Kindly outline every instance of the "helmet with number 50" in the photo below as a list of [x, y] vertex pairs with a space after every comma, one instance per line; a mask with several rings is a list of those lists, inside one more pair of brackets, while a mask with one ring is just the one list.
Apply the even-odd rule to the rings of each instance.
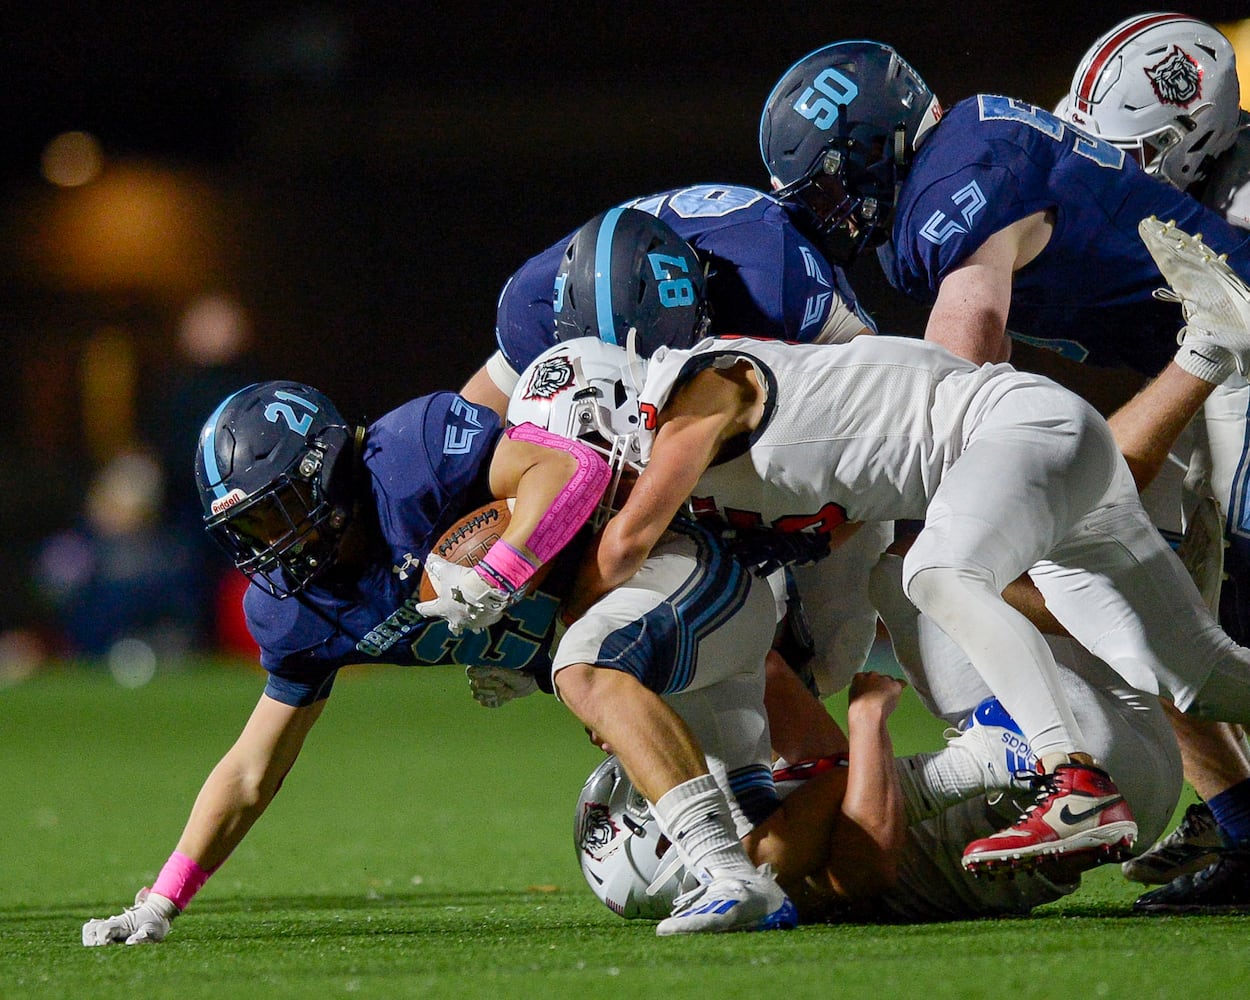
[[276, 597], [286, 597], [299, 592], [332, 565], [353, 512], [357, 432], [322, 393], [306, 385], [286, 380], [253, 384], [227, 397], [203, 425], [197, 449], [195, 471], [207, 532], [224, 547], [236, 566], [255, 583]]
[[664, 222], [643, 210], [617, 207], [601, 213], [582, 226], [569, 241], [557, 272], [554, 291], [555, 334], [560, 341], [595, 336], [608, 344], [625, 347], [633, 330], [637, 352], [647, 358], [661, 346], [687, 348], [706, 334], [710, 321], [704, 267], [694, 249]]
[[1240, 93], [1233, 47], [1227, 38], [1211, 25], [1179, 13], [1149, 13], [1126, 19], [1098, 39], [1080, 61], [1067, 95], [1056, 110], [1056, 115], [1133, 154], [1145, 169], [1183, 190], [1205, 176], [1212, 160], [1234, 144], [1240, 121]]
[[574, 844], [581, 870], [592, 891], [607, 907], [626, 919], [659, 919], [667, 917], [680, 890], [685, 872], [676, 849], [655, 820], [646, 799], [633, 787], [615, 756], [609, 756], [590, 774], [579, 796], [574, 825]]
[[760, 149], [778, 199], [801, 203], [815, 215], [827, 255], [837, 264], [849, 265], [861, 251], [886, 242], [897, 190], [921, 140], [942, 114], [936, 97], [916, 72], [892, 47], [871, 40], [841, 41], [816, 50], [794, 64], [776, 84], [766, 102], [760, 124]]

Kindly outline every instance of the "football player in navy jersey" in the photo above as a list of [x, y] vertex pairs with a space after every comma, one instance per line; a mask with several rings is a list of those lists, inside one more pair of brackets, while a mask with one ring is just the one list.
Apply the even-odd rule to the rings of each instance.
[[[243, 606], [269, 679], [239, 738], [205, 780], [176, 848], [154, 883], [123, 913], [84, 924], [83, 945], [159, 942], [210, 875], [224, 862], [272, 800], [323, 709], [339, 668], [356, 663], [496, 665], [528, 678], [500, 698], [551, 685], [553, 632], [559, 597], [545, 582], [531, 595], [528, 585], [540, 565], [581, 555], [575, 538], [599, 503], [612, 473], [596, 449], [528, 423], [504, 429], [497, 415], [450, 392], [413, 399], [364, 428], [347, 422], [324, 394], [298, 382], [265, 382], [227, 396], [202, 428], [195, 471], [207, 528], [251, 581]], [[705, 886], [736, 904], [707, 917], [675, 912], [662, 933], [792, 926], [792, 906], [768, 873], [756, 871], [738, 841], [733, 819], [690, 729], [644, 682], [672, 680], [657, 657], [640, 667], [622, 652], [622, 666], [600, 670], [597, 663], [565, 663], [556, 683], [566, 705], [615, 749], [673, 826], [684, 855], [706, 875]], [[430, 549], [460, 518], [493, 498], [513, 499], [510, 522], [479, 564], [470, 568], [443, 561]], [[710, 572], [688, 580], [682, 592], [702, 599], [715, 590], [717, 619], [704, 616], [697, 625], [709, 632], [753, 598], [748, 574], [713, 552], [697, 561]], [[772, 597], [757, 592], [753, 606], [765, 626], [758, 650], [747, 649], [747, 669], [759, 675], [759, 717], [763, 719], [761, 665], [773, 619]], [[424, 571], [438, 597], [421, 602], [417, 590]], [[574, 576], [568, 567], [546, 576], [553, 583]], [[715, 545], [703, 535], [682, 545]], [[690, 647], [690, 637], [668, 637], [676, 645]], [[670, 603], [667, 617], [681, 620], [681, 611]], [[691, 663], [669, 665], [693, 673]]]
[[[498, 301], [496, 332], [498, 349], [460, 391], [465, 397], [503, 412], [521, 371], [543, 351], [562, 339], [590, 334], [624, 347], [627, 330], [614, 315], [613, 298], [639, 293], [624, 283], [643, 280], [648, 322], [639, 325], [644, 355], [656, 346], [688, 346], [692, 334], [728, 332], [807, 342], [841, 342], [877, 328], [858, 302], [842, 270], [830, 264], [803, 225], [807, 216], [758, 190], [732, 185], [703, 184], [638, 198], [601, 214], [522, 265], [505, 283]], [[574, 304], [560, 297], [569, 274], [593, 266], [603, 275], [595, 296]], [[701, 290], [708, 310], [701, 323], [690, 313]], [[648, 267], [638, 269], [638, 246], [648, 247]]]
[[[1250, 359], [1243, 280], [1250, 275], [1250, 237], [1191, 197], [1148, 176], [1128, 152], [1021, 100], [978, 94], [943, 113], [929, 87], [893, 49], [872, 41], [838, 42], [807, 55], [783, 75], [767, 101], [761, 123], [761, 150], [779, 197], [804, 204], [820, 219], [835, 260], [848, 265], [861, 251], [875, 247], [891, 285], [932, 308], [924, 336], [978, 362], [1009, 359], [1012, 337], [1056, 350], [1075, 362], [1104, 367], [1128, 367], [1154, 380], [1110, 420], [1140, 488], [1152, 481], [1177, 437], [1221, 383], [1244, 376]], [[1228, 254], [1221, 282], [1203, 284], [1186, 270], [1217, 254]], [[1160, 271], [1187, 301], [1185, 312], [1155, 293]], [[1245, 529], [1230, 519], [1230, 568], [1236, 573]], [[1241, 485], [1225, 496], [1229, 518], [1241, 518]], [[1147, 224], [1139, 239], [1138, 224], [1149, 218], [1176, 222]], [[1182, 131], [1206, 135], [1190, 120]], [[1181, 81], [1171, 70], [1165, 83]], [[1194, 240], [1177, 231], [1203, 234]]]
[[[1154, 177], [1190, 195], [1240, 229], [1250, 229], [1250, 114], [1240, 109], [1240, 89], [1233, 45], [1213, 26], [1179, 13], [1151, 12], [1123, 19], [1098, 38], [1083, 56], [1055, 115], [1131, 154]], [[1176, 884], [1141, 897], [1139, 909], [1155, 913], [1250, 909], [1250, 762], [1239, 727], [1174, 718], [1189, 780], [1203, 801], [1190, 806], [1181, 825], [1151, 850], [1124, 865], [1125, 876], [1140, 881]], [[1162, 531], [1177, 531], [1181, 518], [1191, 526], [1190, 541], [1198, 537], [1198, 527], [1208, 521], [1205, 546], [1192, 545], [1191, 565], [1206, 577], [1197, 581], [1229, 634], [1246, 635], [1245, 603], [1237, 589], [1245, 586], [1245, 544], [1237, 539], [1242, 523], [1228, 518], [1231, 497], [1244, 491], [1245, 424], [1250, 408], [1250, 383], [1235, 374], [1214, 390], [1199, 415], [1172, 449], [1173, 458], [1142, 497]], [[1227, 543], [1231, 572], [1226, 586], [1222, 579]]]
[[[859, 306], [842, 270], [829, 264], [810, 236], [810, 212], [784, 205], [763, 192], [739, 186], [703, 184], [639, 198], [595, 216], [575, 232], [526, 262], [506, 283], [499, 299], [496, 334], [499, 349], [460, 391], [467, 397], [502, 413], [523, 369], [554, 344], [588, 336], [625, 348], [631, 337], [640, 356], [649, 357], [659, 346], [688, 347], [703, 336], [723, 332], [802, 342], [843, 343], [861, 334], [876, 334], [875, 324]], [[889, 526], [873, 525], [822, 567], [818, 583], [808, 567], [791, 572], [788, 626], [768, 663], [770, 671], [797, 668], [822, 697], [844, 688], [874, 639], [876, 616], [866, 597], [866, 571], [889, 542]]]

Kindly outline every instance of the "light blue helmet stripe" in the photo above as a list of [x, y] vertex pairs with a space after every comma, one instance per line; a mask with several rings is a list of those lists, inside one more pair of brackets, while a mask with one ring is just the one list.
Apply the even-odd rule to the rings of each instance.
[[222, 412], [232, 400], [245, 390], [239, 390], [224, 399], [206, 422], [201, 435], [200, 450], [203, 459], [207, 484], [212, 488], [216, 499], [224, 497], [227, 493], [217, 462], [215, 448], [216, 429]]
[[612, 243], [618, 220], [625, 209], [618, 207], [605, 212], [597, 237], [595, 255], [595, 303], [600, 340], [619, 347], [613, 316], [611, 283], [612, 275]]

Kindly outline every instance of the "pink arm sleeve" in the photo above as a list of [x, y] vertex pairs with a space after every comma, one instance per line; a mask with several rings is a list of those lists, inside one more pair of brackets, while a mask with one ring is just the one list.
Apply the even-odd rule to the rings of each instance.
[[[577, 470], [552, 503], [537, 525], [525, 545], [543, 564], [555, 556], [572, 538], [592, 514], [603, 495], [611, 476], [611, 471], [605, 459], [584, 443], [565, 438], [526, 422], [505, 431], [509, 438], [567, 452], [577, 459]], [[486, 558], [498, 572], [491, 559], [495, 546]]]

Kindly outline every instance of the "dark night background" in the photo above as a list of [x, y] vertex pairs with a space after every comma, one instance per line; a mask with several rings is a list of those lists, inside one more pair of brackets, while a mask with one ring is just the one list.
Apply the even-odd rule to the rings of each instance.
[[[248, 377], [292, 377], [324, 388], [347, 413], [376, 415], [414, 395], [460, 385], [492, 351], [495, 298], [504, 280], [521, 262], [605, 207], [632, 196], [705, 180], [767, 186], [755, 133], [762, 104], [776, 78], [802, 54], [838, 38], [871, 37], [894, 44], [948, 105], [978, 90], [1005, 93], [1050, 106], [1063, 94], [1079, 57], [1095, 37], [1127, 15], [1150, 9], [1135, 3], [987, 3], [553, 4], [433, 10], [423, 3], [194, 3], [151, 0], [141, 3], [13, 5], [0, 17], [0, 93], [4, 138], [0, 183], [0, 344], [0, 409], [7, 430], [0, 440], [0, 631], [18, 624], [27, 600], [26, 567], [37, 539], [74, 518], [87, 480], [121, 437], [168, 447], [179, 420], [151, 405], [176, 382], [173, 329], [190, 297], [223, 289], [243, 302], [255, 332]], [[104, 172], [130, 167], [174, 175], [208, 205], [204, 244], [197, 224], [168, 235], [171, 277], [117, 266], [105, 275], [68, 266], [39, 234], [59, 198], [88, 196], [55, 191], [40, 175], [40, 156], [51, 138], [70, 129], [89, 132], [104, 148]], [[133, 424], [111, 436], [90, 431], [96, 410], [81, 375], [85, 346], [102, 330], [118, 330], [134, 362]], [[886, 331], [912, 332], [918, 315], [885, 292], [871, 261], [851, 276]], [[1186, 12], [1220, 24], [1250, 15], [1246, 2], [1193, 4]], [[174, 484], [189, 485], [193, 437], [183, 445], [183, 465], [168, 470]], [[208, 413], [191, 393], [181, 419], [195, 427]], [[109, 246], [93, 250], [117, 263]]]

